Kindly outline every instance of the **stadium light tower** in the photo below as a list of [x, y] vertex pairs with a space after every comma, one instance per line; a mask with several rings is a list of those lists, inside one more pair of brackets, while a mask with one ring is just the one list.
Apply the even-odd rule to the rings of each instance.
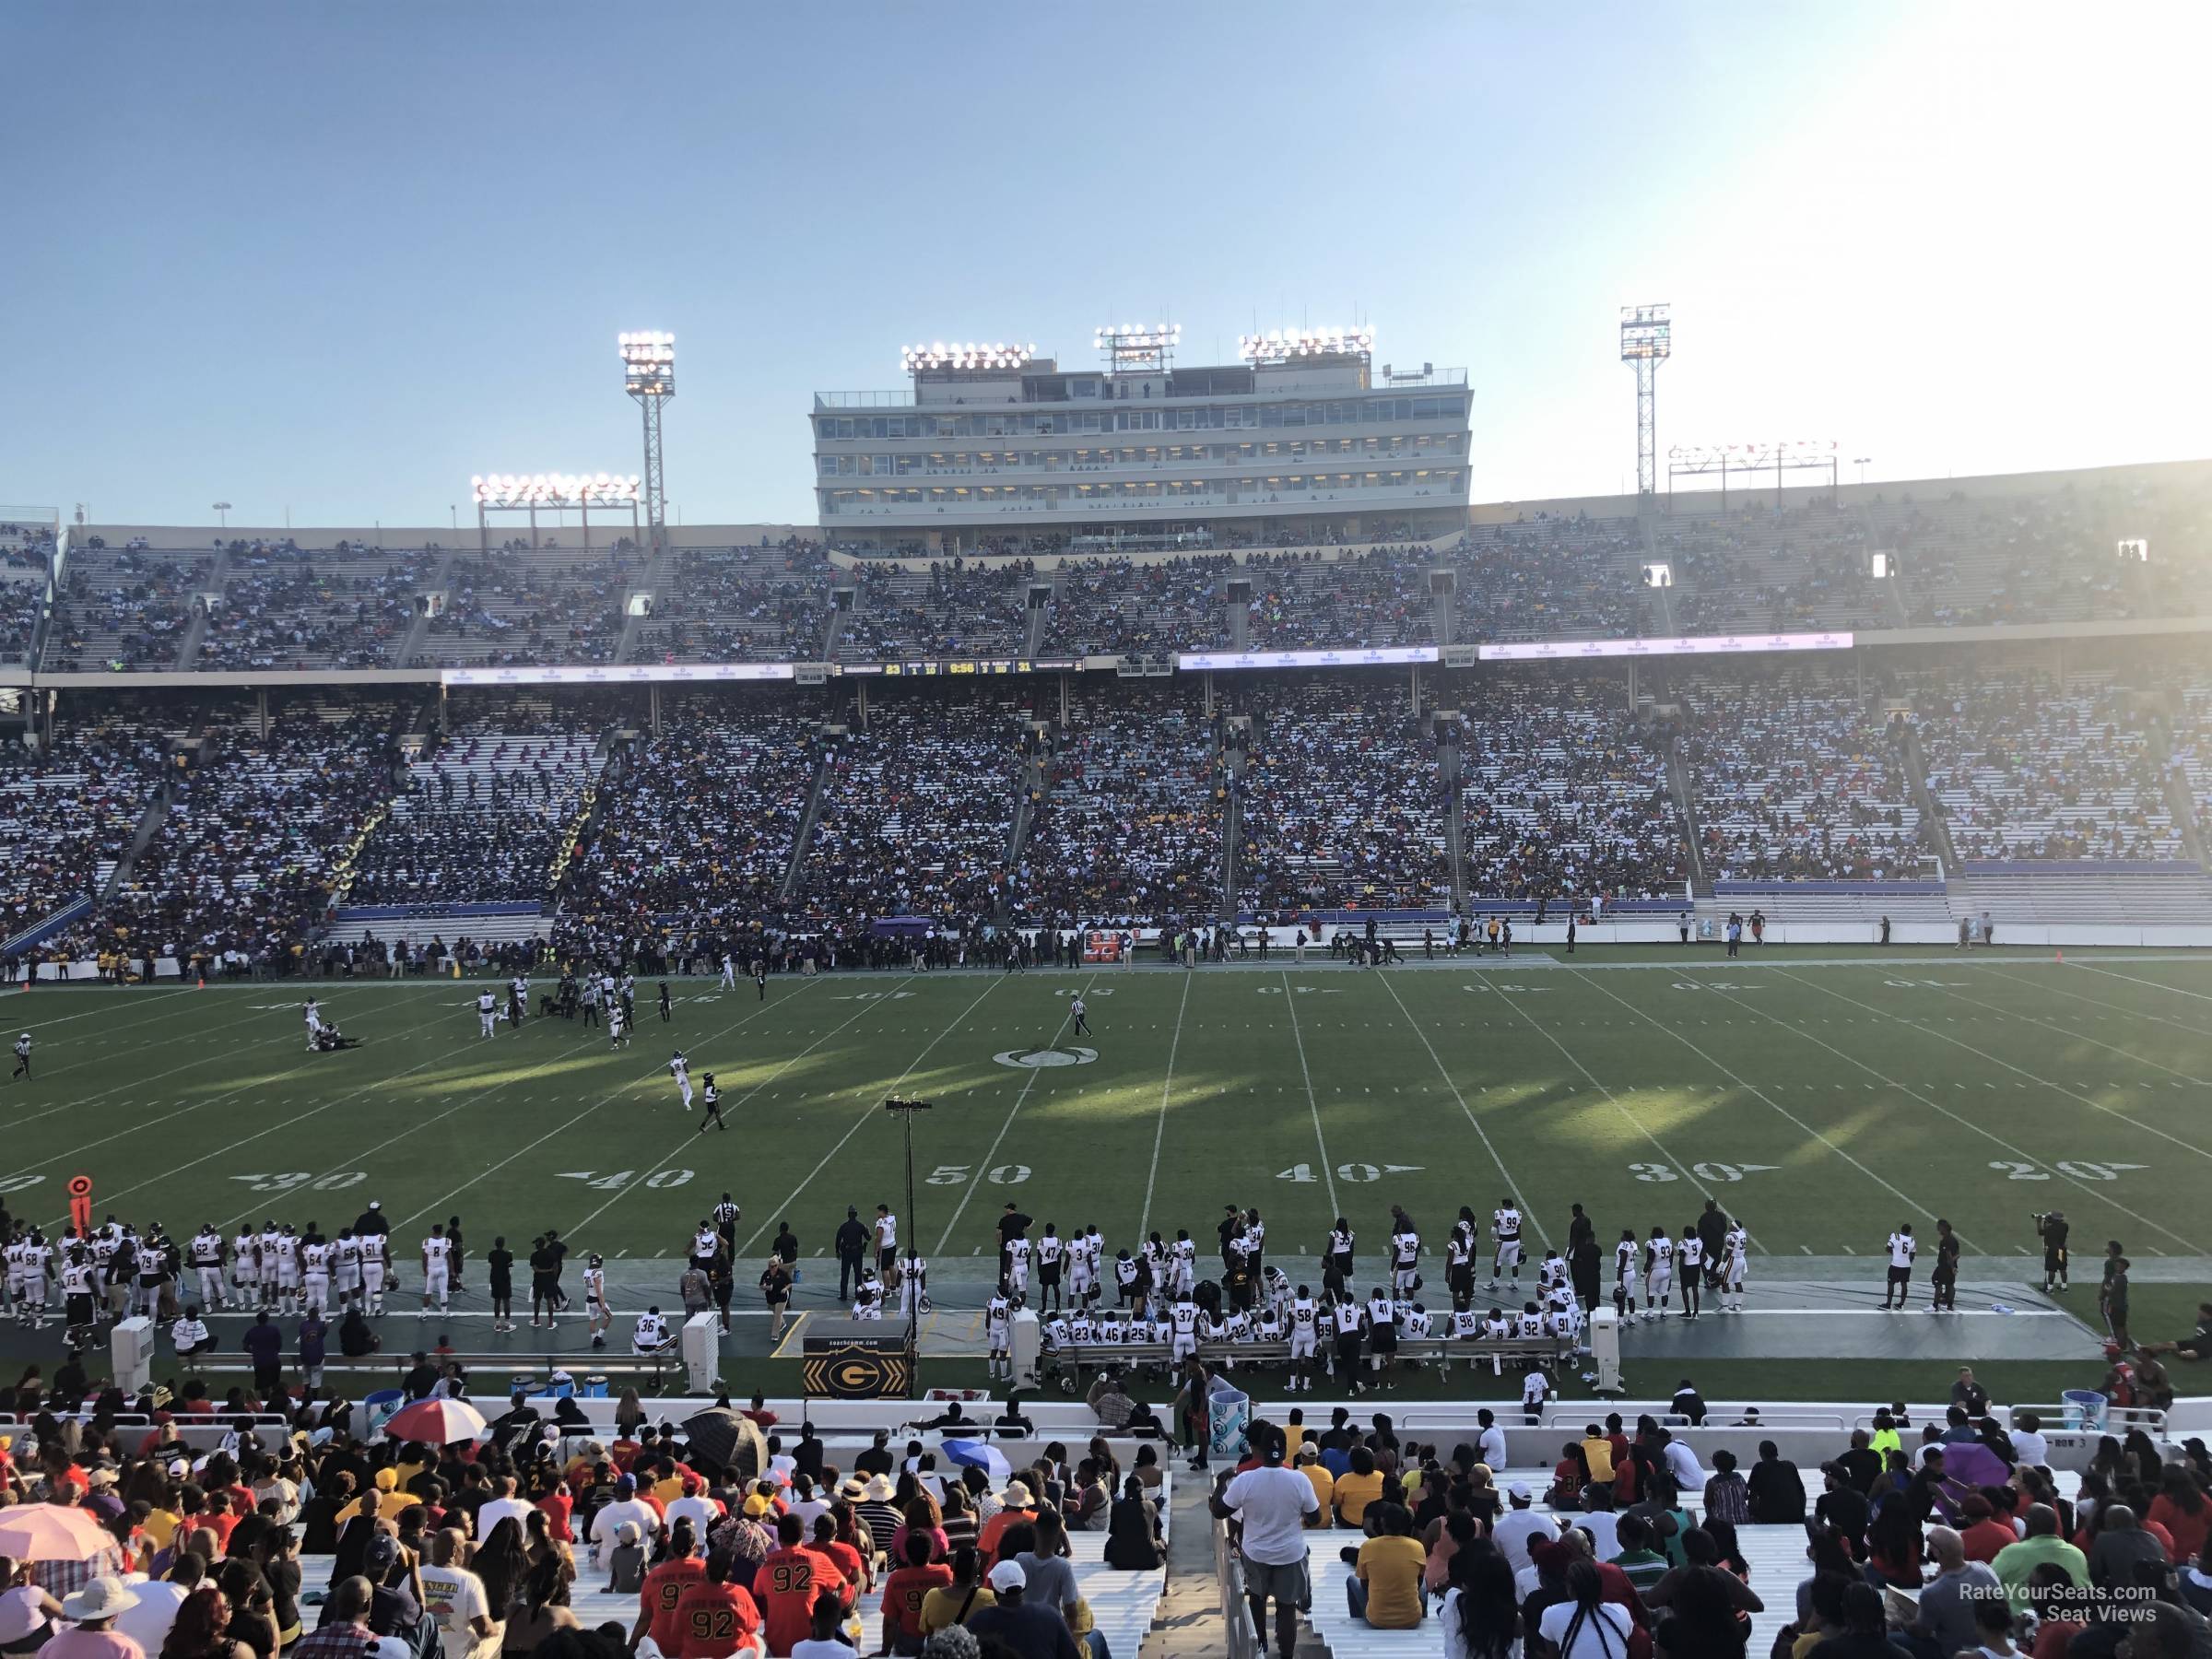
[[657, 557], [665, 547], [665, 500], [663, 450], [663, 406], [675, 393], [673, 333], [646, 331], [619, 334], [618, 347], [625, 368], [626, 391], [640, 404], [642, 412], [644, 467], [642, 489], [652, 556]]
[[1664, 303], [1620, 308], [1620, 358], [1635, 369], [1636, 382], [1639, 496], [1648, 498], [1655, 494], [1655, 376], [1658, 366], [1671, 356], [1671, 305]]

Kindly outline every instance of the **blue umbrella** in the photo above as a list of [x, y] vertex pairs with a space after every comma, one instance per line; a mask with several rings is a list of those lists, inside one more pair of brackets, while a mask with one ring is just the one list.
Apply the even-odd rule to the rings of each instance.
[[953, 1465], [980, 1468], [984, 1471], [994, 1490], [1001, 1488], [1010, 1480], [1012, 1474], [1010, 1463], [994, 1446], [975, 1440], [947, 1439], [941, 1443], [942, 1451]]

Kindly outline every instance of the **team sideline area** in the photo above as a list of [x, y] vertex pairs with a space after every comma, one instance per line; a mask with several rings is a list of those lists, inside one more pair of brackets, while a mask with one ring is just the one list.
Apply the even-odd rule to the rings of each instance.
[[[494, 981], [444, 979], [48, 986], [7, 997], [9, 1025], [30, 1042], [29, 1074], [7, 1083], [8, 1210], [57, 1239], [72, 1176], [88, 1179], [94, 1214], [179, 1241], [281, 1227], [334, 1237], [371, 1206], [391, 1230], [387, 1347], [417, 1345], [424, 1240], [434, 1223], [464, 1238], [450, 1322], [474, 1348], [493, 1335], [483, 1264], [497, 1237], [521, 1264], [546, 1232], [606, 1263], [616, 1308], [676, 1310], [702, 1226], [737, 1277], [732, 1352], [774, 1351], [752, 1278], [775, 1245], [797, 1266], [796, 1312], [844, 1308], [839, 1231], [852, 1207], [873, 1237], [879, 1204], [928, 1271], [925, 1353], [978, 1355], [1007, 1216], [1034, 1240], [1100, 1234], [1104, 1300], [1117, 1302], [1116, 1259], [1186, 1231], [1203, 1279], [1227, 1260], [1226, 1206], [1267, 1267], [1320, 1290], [1338, 1218], [1354, 1232], [1352, 1293], [1382, 1283], [1396, 1234], [1415, 1234], [1429, 1311], [1451, 1308], [1447, 1257], [1463, 1205], [1474, 1218], [1472, 1302], [1518, 1312], [1583, 1210], [1593, 1229], [1591, 1301], [1612, 1299], [1620, 1235], [1677, 1240], [1714, 1206], [1744, 1230], [1745, 1311], [1629, 1327], [1626, 1362], [1735, 1355], [2096, 1359], [2104, 1335], [2089, 1260], [2117, 1238], [2146, 1284], [2201, 1273], [2212, 1239], [2195, 1203], [2212, 1072], [2212, 959], [2192, 952], [1946, 951], [1689, 946], [1425, 958], [1371, 971], [1327, 959], [1182, 968], [1157, 959], [1066, 970], [782, 973], [730, 986], [702, 976], [638, 985], [634, 1034], [540, 1008], [548, 982], [526, 992], [522, 1018], [478, 1016]], [[2085, 1267], [2071, 1290], [2047, 1294], [2034, 1212], [2068, 1216]], [[1890, 1235], [1909, 1227], [1918, 1242], [1908, 1315], [1884, 1312]], [[1959, 1247], [1958, 1312], [1927, 1312], [1942, 1220]], [[932, 1102], [916, 1130], [912, 1214], [899, 1127], [880, 1107], [893, 1094]], [[1496, 1211], [1524, 1217], [1519, 1272], [1496, 1273]], [[310, 1048], [301, 1018], [308, 997], [354, 1047]], [[670, 1072], [680, 1052], [694, 1090], [712, 1077], [725, 1129]], [[561, 1333], [517, 1333], [556, 1353], [588, 1339], [576, 1318]]]

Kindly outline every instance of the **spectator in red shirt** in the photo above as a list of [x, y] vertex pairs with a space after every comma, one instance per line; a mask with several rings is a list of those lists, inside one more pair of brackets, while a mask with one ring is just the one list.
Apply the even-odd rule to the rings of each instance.
[[762, 1625], [759, 1606], [745, 1587], [728, 1582], [735, 1559], [726, 1551], [717, 1551], [707, 1559], [704, 1576], [687, 1588], [677, 1607], [680, 1646], [664, 1651], [670, 1659], [724, 1659], [738, 1648], [754, 1643]]
[[2159, 1493], [2149, 1504], [2146, 1518], [2147, 1524], [2160, 1526], [2171, 1535], [2170, 1559], [2178, 1564], [2193, 1563], [2203, 1552], [2206, 1536], [2212, 1533], [2212, 1508], [2190, 1470], [2184, 1465], [2169, 1465], [2164, 1472]]
[[815, 1599], [824, 1589], [842, 1593], [845, 1581], [835, 1560], [805, 1544], [805, 1524], [794, 1514], [786, 1514], [778, 1519], [777, 1532], [780, 1547], [759, 1563], [751, 1583], [754, 1598], [762, 1609], [770, 1653], [779, 1659], [786, 1659], [796, 1643], [808, 1638]]
[[885, 1582], [881, 1604], [883, 1634], [882, 1654], [919, 1655], [925, 1637], [920, 1620], [922, 1604], [930, 1590], [953, 1583], [952, 1569], [942, 1561], [932, 1561], [933, 1541], [930, 1533], [912, 1529], [904, 1536], [904, 1563], [892, 1571]]
[[1967, 1524], [1959, 1531], [1965, 1559], [1970, 1561], [1993, 1562], [1997, 1552], [2018, 1540], [2018, 1535], [2006, 1522], [1997, 1518], [1991, 1499], [1980, 1492], [1972, 1492], [1960, 1501], [1960, 1515]]
[[677, 1520], [669, 1530], [669, 1552], [666, 1558], [645, 1573], [641, 1591], [641, 1610], [629, 1643], [633, 1653], [648, 1634], [665, 1655], [675, 1652], [682, 1638], [677, 1609], [684, 1592], [705, 1578], [705, 1563], [699, 1559], [697, 1531], [688, 1517]]
[[847, 1589], [843, 1596], [849, 1604], [872, 1586], [869, 1566], [854, 1544], [840, 1540], [837, 1535], [838, 1523], [835, 1516], [825, 1513], [815, 1518], [811, 1547], [832, 1559]]

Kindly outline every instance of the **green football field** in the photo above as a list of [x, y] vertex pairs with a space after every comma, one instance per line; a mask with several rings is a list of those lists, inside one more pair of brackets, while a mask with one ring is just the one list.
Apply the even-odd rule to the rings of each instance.
[[[2065, 1208], [2088, 1277], [2106, 1237], [2120, 1237], [2137, 1262], [2212, 1256], [2212, 958], [2144, 953], [1769, 951], [1732, 963], [1705, 949], [1469, 959], [1371, 973], [1327, 964], [829, 977], [771, 981], [767, 999], [685, 980], [666, 1025], [643, 984], [635, 1043], [612, 1053], [602, 1031], [551, 1018], [479, 1039], [471, 982], [342, 982], [320, 988], [325, 1013], [364, 1046], [340, 1054], [304, 1053], [299, 983], [49, 989], [6, 995], [5, 1035], [33, 1034], [35, 1078], [5, 1088], [5, 1203], [17, 1218], [58, 1224], [72, 1174], [92, 1179], [94, 1210], [186, 1232], [271, 1218], [335, 1229], [376, 1197], [394, 1222], [403, 1265], [430, 1222], [461, 1214], [472, 1253], [548, 1228], [610, 1258], [680, 1257], [692, 1226], [725, 1188], [744, 1204], [740, 1254], [759, 1254], [786, 1218], [809, 1258], [826, 1248], [846, 1206], [889, 1202], [935, 1263], [940, 1301], [973, 1305], [1006, 1202], [1067, 1230], [1096, 1222], [1112, 1249], [1184, 1226], [1208, 1248], [1225, 1203], [1259, 1206], [1277, 1263], [1317, 1249], [1333, 1216], [1348, 1215], [1371, 1253], [1401, 1203], [1437, 1247], [1463, 1202], [1484, 1217], [1509, 1193], [1528, 1210], [1534, 1245], [1564, 1241], [1571, 1201], [1585, 1205], [1603, 1241], [1689, 1222], [1710, 1193], [1750, 1229], [1753, 1285], [1843, 1257], [1877, 1257], [1891, 1226], [1949, 1218], [1971, 1255], [2013, 1258], [2004, 1276], [2032, 1278], [2030, 1211]], [[699, 1136], [663, 1067], [677, 1045], [722, 1082], [732, 1132]], [[935, 1103], [915, 1130], [918, 1214], [905, 1215], [900, 1136], [879, 1102], [894, 1090]], [[1068, 1000], [1087, 995], [1094, 1036], [1070, 1033]]]

